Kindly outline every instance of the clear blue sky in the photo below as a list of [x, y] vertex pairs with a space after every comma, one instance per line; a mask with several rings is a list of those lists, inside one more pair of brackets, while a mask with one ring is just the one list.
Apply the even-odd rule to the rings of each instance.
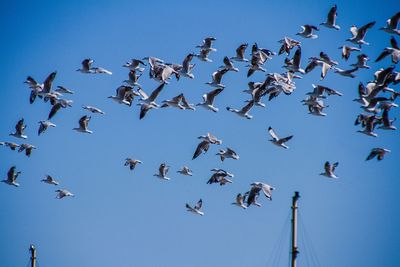
[[[28, 141], [38, 147], [30, 158], [0, 146], [0, 176], [4, 178], [10, 166], [15, 165], [21, 172], [19, 189], [0, 184], [0, 267], [25, 266], [28, 261], [28, 247], [32, 242], [37, 246], [39, 266], [266, 266], [276, 245], [288, 214], [293, 191], [301, 191], [300, 210], [306, 228], [322, 266], [400, 267], [399, 253], [400, 245], [398, 202], [400, 145], [398, 131], [380, 131], [376, 139], [359, 134], [353, 123], [361, 108], [351, 100], [357, 96], [357, 83], [371, 81], [374, 70], [392, 64], [388, 58], [376, 64], [372, 62], [389, 43], [389, 34], [377, 30], [400, 8], [392, 1], [325, 1], [189, 1], [25, 1], [4, 1], [0, 10], [1, 42], [0, 141], [22, 142], [8, 135], [21, 117], [26, 118]], [[350, 36], [349, 27], [377, 20], [376, 26], [367, 34], [366, 40], [372, 44], [362, 49], [370, 57], [372, 69], [358, 71], [355, 79], [338, 76], [331, 71], [321, 83], [317, 69], [296, 82], [298, 89], [290, 96], [283, 95], [268, 103], [265, 109], [253, 108], [253, 120], [242, 119], [225, 110], [226, 106], [241, 107], [248, 96], [242, 93], [249, 81], [262, 81], [265, 74], [257, 73], [247, 80], [244, 64], [236, 63], [241, 72], [227, 74], [224, 78], [226, 88], [216, 100], [217, 114], [200, 109], [194, 112], [169, 109], [151, 111], [139, 122], [139, 108], [119, 105], [107, 98], [127, 77], [127, 70], [121, 66], [132, 58], [155, 56], [170, 62], [180, 62], [206, 36], [215, 36], [217, 52], [210, 55], [214, 63], [195, 62], [194, 79], [173, 80], [160, 95], [160, 101], [183, 92], [192, 104], [200, 102], [202, 94], [211, 90], [204, 83], [210, 80], [211, 74], [221, 63], [224, 56], [233, 56], [238, 45], [245, 42], [278, 51], [278, 40], [285, 36], [295, 37], [302, 24], [320, 24], [334, 2], [338, 5], [338, 23], [343, 29], [338, 31], [322, 28], [317, 40], [302, 40], [303, 50], [302, 67], [309, 56], [317, 56], [321, 50], [340, 62], [340, 67], [346, 69], [357, 60], [353, 54], [348, 62], [341, 61], [339, 48]], [[54, 85], [63, 85], [77, 92], [69, 98], [75, 101], [73, 107], [59, 112], [52, 121], [58, 126], [37, 137], [38, 121], [47, 118], [50, 106], [40, 101], [29, 104], [29, 90], [23, 82], [29, 74], [41, 82], [51, 72], [57, 70]], [[329, 97], [326, 118], [310, 116], [300, 102], [311, 89], [311, 83], [322, 84], [343, 92], [343, 97]], [[237, 193], [247, 191], [252, 181], [263, 181], [276, 187], [272, 203], [261, 197], [262, 206], [242, 210], [231, 205]], [[224, 141], [222, 147], [231, 146], [241, 156], [238, 161], [227, 160], [221, 164], [216, 154], [218, 147], [211, 147], [209, 152], [192, 161], [191, 156], [198, 142], [197, 136], [211, 132]], [[88, 113], [81, 108], [83, 104], [97, 106], [106, 112], [105, 116], [92, 115], [90, 127], [94, 134], [86, 135], [72, 131], [81, 116]], [[223, 187], [206, 184], [213, 167], [221, 167], [235, 174], [234, 183]], [[113, 71], [113, 75], [84, 75], [76, 72], [82, 60], [88, 57], [95, 59], [95, 64]], [[50, 174], [60, 181], [60, 188], [66, 188], [76, 194], [75, 198], [55, 200], [55, 187], [39, 182], [45, 174]], [[282, 136], [293, 134], [288, 150], [281, 149], [268, 142], [267, 127], [272, 126]], [[336, 172], [340, 179], [331, 181], [319, 175], [326, 160], [340, 162]], [[387, 147], [393, 151], [381, 162], [364, 160], [372, 147]], [[199, 198], [203, 199], [205, 216], [196, 216], [185, 211], [185, 203], [195, 203]], [[161, 162], [169, 163], [171, 181], [161, 181], [153, 176]], [[277, 56], [265, 65], [269, 72], [281, 72], [284, 56]], [[132, 172], [122, 164], [127, 156], [141, 159], [144, 163]], [[147, 78], [147, 71], [140, 81], [146, 92], [154, 89], [158, 83]], [[188, 165], [195, 175], [188, 178], [175, 173], [183, 165]], [[306, 264], [304, 244], [300, 243], [299, 267]], [[285, 243], [283, 248], [286, 258], [281, 261], [283, 267], [287, 262], [289, 244]], [[393, 109], [390, 116], [398, 118], [399, 110]]]

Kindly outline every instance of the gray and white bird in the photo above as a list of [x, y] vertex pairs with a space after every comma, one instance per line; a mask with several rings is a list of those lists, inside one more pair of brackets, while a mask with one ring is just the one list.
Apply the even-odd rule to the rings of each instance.
[[349, 38], [345, 40], [356, 44], [358, 44], [361, 49], [361, 45], [369, 45], [364, 39], [368, 29], [370, 29], [374, 26], [376, 22], [374, 21], [373, 21], [359, 28], [353, 25], [350, 29], [350, 33], [351, 32], [353, 36], [350, 38]]
[[361, 49], [356, 47], [348, 46], [344, 45], [338, 48], [342, 50], [342, 59], [348, 60], [352, 51], [361, 51]]
[[366, 118], [365, 125], [363, 130], [359, 130], [356, 132], [362, 133], [368, 136], [377, 137], [378, 135], [377, 133], [373, 132], [375, 127], [375, 120], [377, 119], [376, 116], [373, 115]]
[[163, 180], [170, 180], [169, 176], [168, 178], [167, 175], [167, 174], [169, 170], [169, 165], [168, 167], [165, 163], [161, 163], [163, 164], [160, 164], [159, 169], [157, 174], [155, 174], [153, 175]]
[[180, 94], [174, 97], [170, 100], [166, 100], [162, 101], [163, 105], [162, 103], [161, 108], [170, 107], [174, 107], [183, 110], [186, 108], [181, 104], [181, 102], [183, 98], [183, 93]]
[[39, 123], [40, 125], [38, 131], [38, 135], [40, 135], [45, 132], [48, 128], [49, 127], [53, 127], [53, 128], [57, 126], [53, 123], [49, 121], [40, 121]]
[[324, 169], [325, 171], [324, 173], [320, 173], [320, 175], [330, 178], [334, 178], [335, 179], [339, 178], [334, 173], [335, 169], [338, 165], [340, 163], [336, 162], [330, 165], [329, 161], [326, 161], [324, 165]]
[[226, 150], [220, 149], [218, 153], [215, 155], [219, 155], [221, 160], [222, 161], [223, 161], [227, 158], [231, 158], [232, 159], [237, 160], [239, 159], [239, 155], [233, 150], [227, 147], [227, 149]]
[[82, 117], [81, 117], [79, 121], [79, 127], [77, 128], [73, 128], [73, 130], [84, 133], [88, 133], [90, 134], [94, 132], [88, 129], [89, 120], [90, 122], [91, 118], [91, 117], [86, 115]]
[[268, 132], [272, 138], [272, 139], [268, 140], [271, 142], [275, 145], [286, 149], [290, 148], [284, 143], [286, 142], [293, 138], [293, 135], [291, 135], [287, 137], [283, 138], [279, 138], [276, 134], [272, 127], [269, 127], [268, 130]]
[[236, 56], [229, 58], [231, 59], [240, 62], [248, 62], [248, 59], [245, 58], [245, 50], [247, 49], [248, 45], [248, 43], [242, 43], [236, 50]]
[[54, 192], [57, 192], [56, 198], [59, 199], [61, 199], [65, 197], [74, 197], [74, 194], [69, 191], [65, 189], [59, 189]]
[[11, 150], [15, 151], [16, 149], [17, 148], [21, 146], [13, 142], [0, 142], [0, 145], [6, 146], [10, 148]]
[[13, 133], [10, 133], [10, 136], [13, 136], [18, 138], [27, 139], [27, 137], [24, 133], [24, 131], [27, 125], [24, 125], [24, 120], [23, 118], [19, 120], [15, 126], [15, 130], [17, 130]]
[[194, 104], [190, 104], [187, 100], [183, 94], [182, 96], [182, 107], [183, 105], [184, 109], [191, 110], [195, 110]]
[[340, 26], [336, 25], [337, 11], [337, 5], [335, 4], [330, 10], [327, 16], [327, 21], [323, 23], [319, 24], [328, 28], [332, 28], [338, 30], [340, 30]]
[[202, 135], [197, 138], [199, 139], [206, 140], [212, 144], [216, 144], [218, 145], [222, 144], [222, 140], [217, 138], [217, 137], [208, 132], [206, 135]]
[[336, 73], [342, 76], [347, 77], [355, 78], [355, 75], [353, 73], [359, 69], [357, 67], [349, 70], [345, 70], [335, 67], [333, 67], [335, 73]]
[[52, 176], [48, 175], [46, 175], [44, 179], [41, 180], [41, 182], [44, 182], [48, 184], [55, 185], [59, 185], [59, 182], [55, 180]]
[[196, 47], [201, 49], [202, 50], [212, 51], [214, 52], [218, 51], [216, 49], [212, 47], [212, 43], [217, 40], [215, 39], [217, 38], [211, 37], [207, 37], [203, 39], [203, 43], [201, 45], [197, 45]]
[[213, 105], [214, 101], [214, 100], [217, 95], [223, 91], [223, 88], [218, 88], [202, 96], [204, 102], [196, 104], [196, 106], [201, 106], [206, 109], [210, 110], [214, 112], [218, 112], [219, 109]]
[[9, 185], [14, 185], [12, 186], [18, 187], [19, 185], [20, 184], [16, 182], [17, 177], [22, 173], [20, 171], [16, 171], [16, 166], [12, 166], [7, 173], [7, 179], [2, 180], [1, 182], [3, 182]]
[[262, 205], [261, 204], [257, 202], [258, 197], [259, 197], [261, 190], [267, 199], [272, 200], [272, 191], [276, 189], [275, 188], [265, 183], [259, 182], [254, 182], [250, 185], [252, 186], [249, 192], [247, 199], [247, 207], [248, 207], [253, 204], [260, 207]]
[[[303, 74], [305, 74], [305, 72], [304, 70], [300, 68], [301, 54], [301, 47], [298, 47], [293, 57], [290, 61], [291, 64], [286, 64], [284, 67], [290, 71], [295, 72], [299, 72]], [[285, 62], [288, 63], [289, 61]]]
[[235, 67], [232, 61], [226, 56], [225, 56], [223, 60], [224, 65], [219, 67], [221, 69], [226, 69], [230, 71], [238, 72], [239, 70], [239, 69]]
[[375, 61], [376, 62], [377, 62], [383, 59], [388, 56], [391, 56], [391, 59], [392, 63], [396, 64], [399, 62], [400, 58], [400, 49], [395, 38], [392, 36], [390, 40], [391, 46], [392, 47], [386, 47], [383, 51], [378, 57]]
[[241, 117], [249, 119], [251, 119], [254, 117], [248, 113], [253, 106], [255, 101], [253, 100], [251, 100], [241, 109], [240, 110], [229, 107], [226, 107], [227, 110], [236, 114]]
[[93, 113], [103, 114], [103, 115], [106, 113], [104, 112], [100, 109], [96, 107], [93, 106], [83, 105], [82, 108], [89, 111]]
[[133, 87], [136, 86], [140, 88], [141, 88], [141, 86], [138, 82], [139, 78], [143, 75], [141, 74], [143, 73], [137, 74], [135, 70], [130, 70], [128, 74], [128, 79], [123, 81], [124, 82]]
[[59, 93], [68, 94], [74, 94], [74, 91], [73, 91], [62, 86], [57, 86], [57, 89], [55, 91]]
[[212, 61], [208, 56], [210, 52], [210, 50], [202, 49], [200, 50], [200, 54], [194, 54], [194, 56], [198, 58], [200, 60], [206, 62], [212, 62]]
[[89, 59], [84, 59], [81, 63], [82, 67], [81, 68], [76, 71], [78, 71], [82, 73], [91, 74], [105, 74], [112, 75], [112, 72], [101, 67], [92, 67], [92, 63], [95, 61], [93, 59], [87, 58]]
[[116, 95], [114, 96], [108, 96], [108, 98], [109, 98], [120, 104], [124, 104], [130, 106], [135, 96], [139, 96], [139, 93], [135, 91], [133, 91], [133, 87], [132, 86], [128, 86], [122, 85], [123, 86], [119, 86], [116, 90]]
[[356, 68], [360, 68], [371, 69], [369, 68], [371, 67], [366, 64], [369, 59], [367, 55], [365, 54], [361, 54], [357, 56], [357, 62], [350, 65], [351, 66], [355, 67]]
[[193, 174], [191, 170], [188, 168], [190, 167], [184, 166], [183, 165], [182, 169], [177, 171], [179, 173], [186, 176], [192, 176]]
[[246, 196], [248, 195], [242, 195], [240, 192], [236, 197], [235, 202], [234, 202], [230, 204], [235, 205], [244, 209], [247, 209], [247, 205], [246, 207], [244, 204], [246, 200]]
[[201, 141], [196, 148], [196, 149], [192, 157], [192, 160], [196, 159], [196, 158], [204, 152], [205, 154], [208, 150], [210, 145], [210, 141], [205, 139]]
[[130, 170], [134, 170], [137, 164], [142, 164], [142, 161], [141, 161], [137, 159], [127, 158], [126, 157], [124, 166], [129, 166]]
[[137, 59], [133, 59], [129, 62], [127, 62], [122, 66], [125, 67], [132, 71], [138, 71], [143, 72], [144, 70], [145, 69], [140, 66], [146, 66], [146, 64], [141, 60]]
[[306, 38], [314, 39], [318, 38], [318, 35], [314, 34], [313, 35], [313, 31], [319, 31], [319, 28], [315, 26], [307, 24], [300, 27], [304, 30], [295, 34], [303, 37]]
[[195, 214], [203, 216], [204, 214], [204, 212], [200, 210], [202, 206], [202, 199], [200, 199], [194, 207], [192, 207], [188, 204], [186, 203], [185, 207], [188, 209], [186, 210]]
[[25, 155], [28, 157], [30, 157], [31, 154], [33, 149], [36, 149], [36, 147], [30, 144], [24, 144], [26, 143], [22, 144], [21, 144], [19, 148], [18, 152], [21, 152], [25, 150]]
[[215, 71], [212, 75], [212, 80], [213, 81], [205, 83], [213, 87], [221, 88], [225, 88], [225, 84], [224, 86], [221, 82], [222, 78], [228, 71], [227, 69], [222, 69]]
[[400, 29], [397, 28], [399, 23], [400, 17], [400, 12], [395, 13], [390, 19], [388, 19], [386, 23], [387, 23], [385, 27], [381, 27], [380, 30], [382, 30], [390, 34], [395, 34], [400, 35]]
[[380, 161], [383, 159], [386, 153], [390, 153], [391, 151], [389, 149], [383, 148], [373, 148], [370, 152], [366, 159], [366, 161], [370, 160], [376, 157], [377, 157], [377, 160]]

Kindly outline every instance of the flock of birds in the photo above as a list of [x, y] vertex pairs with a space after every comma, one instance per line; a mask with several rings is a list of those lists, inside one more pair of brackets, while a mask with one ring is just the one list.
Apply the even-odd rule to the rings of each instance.
[[[338, 62], [332, 59], [324, 52], [320, 52], [318, 57], [311, 57], [305, 69], [301, 67], [301, 41], [286, 37], [279, 41], [280, 47], [278, 54], [266, 48], [260, 48], [255, 42], [251, 49], [250, 58], [246, 58], [247, 43], [241, 44], [236, 50], [236, 55], [232, 57], [224, 57], [222, 66], [213, 73], [211, 81], [206, 83], [213, 89], [202, 96], [203, 101], [195, 105], [190, 103], [182, 93], [168, 100], [163, 100], [160, 105], [156, 101], [172, 77], [195, 79], [193, 72], [195, 66], [192, 62], [195, 58], [204, 62], [213, 62], [209, 57], [210, 53], [218, 51], [213, 46], [216, 39], [212, 37], [205, 38], [202, 44], [197, 46], [199, 54], [190, 53], [184, 59], [182, 64], [168, 63], [156, 57], [146, 57], [142, 59], [133, 59], [124, 65], [129, 71], [127, 80], [109, 98], [119, 104], [131, 106], [137, 97], [140, 108], [139, 118], [143, 119], [150, 110], [169, 107], [195, 111], [198, 106], [214, 112], [220, 111], [214, 104], [215, 98], [224, 91], [225, 86], [221, 81], [228, 72], [238, 72], [239, 70], [233, 63], [242, 62], [248, 68], [247, 78], [256, 72], [267, 72], [262, 66], [274, 56], [283, 54], [290, 55], [292, 49], [296, 49], [292, 58], [286, 57], [284, 61], [285, 73], [267, 73], [264, 82], [248, 82], [248, 89], [243, 91], [251, 96], [241, 109], [226, 106], [226, 110], [246, 119], [253, 119], [250, 110], [256, 106], [265, 107], [262, 99], [268, 95], [269, 102], [281, 94], [290, 95], [296, 88], [295, 80], [317, 68], [321, 68], [321, 81], [325, 78], [329, 71], [352, 79], [360, 68], [370, 69], [367, 64], [369, 57], [362, 52], [362, 46], [369, 44], [364, 40], [368, 30], [374, 27], [375, 22], [371, 22], [361, 27], [351, 26], [350, 31], [352, 35], [347, 41], [357, 46], [341, 45], [342, 57], [347, 62], [352, 52], [359, 52], [356, 63], [351, 64], [352, 69], [345, 70], [338, 68]], [[392, 35], [390, 41], [390, 46], [384, 49], [375, 62], [390, 56], [393, 64], [385, 69], [380, 69], [375, 72], [373, 79], [366, 84], [360, 82], [358, 88], [358, 98], [353, 100], [359, 103], [365, 112], [358, 115], [354, 124], [363, 126], [359, 133], [374, 137], [378, 136], [374, 129], [396, 130], [390, 115], [390, 110], [398, 106], [394, 101], [400, 93], [389, 87], [400, 82], [400, 73], [395, 71], [395, 67], [400, 57], [400, 49], [394, 35], [400, 35], [398, 27], [400, 16], [399, 12], [388, 20], [385, 26], [379, 29]], [[42, 135], [50, 128], [57, 127], [50, 120], [62, 110], [72, 107], [73, 101], [63, 98], [64, 95], [72, 95], [73, 91], [59, 85], [53, 91], [53, 82], [57, 73], [53, 71], [41, 84], [29, 75], [25, 81], [31, 91], [29, 100], [31, 104], [38, 98], [51, 104], [48, 118], [39, 122], [38, 135]], [[308, 109], [309, 114], [317, 116], [327, 116], [323, 111], [328, 107], [324, 102], [328, 96], [342, 96], [341, 92], [325, 86], [312, 84], [313, 89], [302, 102]], [[261, 206], [258, 199], [261, 193], [268, 199], [272, 201], [272, 192], [275, 188], [263, 182], [253, 182], [245, 193], [238, 193], [233, 204], [246, 210], [250, 205]], [[198, 137], [200, 141], [194, 152], [192, 160], [207, 152], [211, 145], [221, 145], [222, 141], [210, 133]], [[232, 183], [233, 174], [221, 169], [212, 169], [212, 174], [207, 183], [224, 185]], [[103, 74], [112, 75], [111, 71], [101, 67], [93, 67], [93, 59], [85, 59], [78, 71], [84, 74]], [[138, 82], [147, 67], [149, 68], [149, 77], [160, 83], [149, 96]], [[36, 147], [29, 143], [0, 142], [0, 145], [8, 146], [13, 151], [24, 152], [29, 158]], [[293, 135], [280, 138], [272, 127], [268, 127], [268, 132], [271, 137], [270, 142], [279, 147], [288, 149], [287, 143], [292, 139]], [[326, 22], [319, 24], [329, 29], [340, 30], [340, 26], [336, 24], [337, 7], [335, 4], [328, 13]], [[315, 39], [320, 29], [313, 25], [302, 25], [302, 31], [296, 34], [303, 38]], [[94, 132], [88, 128], [92, 116], [85, 115], [80, 118], [75, 131], [90, 134]], [[17, 178], [21, 173], [13, 165], [8, 172], [4, 183], [18, 187]], [[222, 162], [226, 159], [238, 160], [239, 156], [232, 148], [228, 147], [217, 152]], [[26, 125], [23, 118], [15, 125], [15, 132], [9, 135], [19, 139], [28, 139], [24, 132]], [[390, 150], [385, 148], [378, 147], [372, 149], [366, 160], [376, 158], [381, 161]], [[338, 162], [331, 163], [327, 161], [324, 166], [324, 172], [319, 174], [331, 178], [338, 178], [334, 173], [339, 164]], [[170, 166], [162, 162], [155, 176], [163, 180], [170, 180], [168, 173]], [[199, 215], [205, 215], [201, 209], [203, 202], [201, 198], [194, 206], [186, 204], [187, 210]], [[134, 170], [137, 165], [143, 163], [138, 159], [126, 158], [125, 165]], [[106, 113], [94, 106], [81, 106], [88, 112], [102, 115]], [[74, 194], [65, 189], [58, 189], [56, 197], [60, 199]], [[49, 174], [41, 182], [56, 186], [60, 184]], [[177, 173], [187, 176], [193, 176], [192, 172], [188, 166], [183, 166]]]

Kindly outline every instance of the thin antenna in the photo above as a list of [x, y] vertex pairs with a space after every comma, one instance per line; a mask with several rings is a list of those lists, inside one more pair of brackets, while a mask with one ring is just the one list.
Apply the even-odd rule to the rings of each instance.
[[296, 267], [296, 259], [299, 252], [297, 245], [297, 211], [298, 207], [297, 206], [297, 202], [300, 197], [299, 192], [295, 190], [292, 200], [292, 217], [291, 221], [292, 225], [292, 235], [291, 242], [292, 246], [291, 255], [291, 267]]

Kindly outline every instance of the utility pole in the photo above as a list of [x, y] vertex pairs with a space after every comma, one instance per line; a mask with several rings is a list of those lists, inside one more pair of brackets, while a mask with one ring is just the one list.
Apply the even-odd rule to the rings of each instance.
[[29, 249], [31, 256], [31, 267], [36, 267], [36, 249], [34, 245], [32, 244], [31, 244]]
[[291, 248], [292, 246], [291, 253], [291, 267], [296, 267], [296, 259], [299, 252], [297, 245], [297, 211], [298, 207], [297, 206], [297, 202], [300, 197], [299, 192], [295, 190], [292, 200], [292, 217], [291, 221], [292, 227]]

